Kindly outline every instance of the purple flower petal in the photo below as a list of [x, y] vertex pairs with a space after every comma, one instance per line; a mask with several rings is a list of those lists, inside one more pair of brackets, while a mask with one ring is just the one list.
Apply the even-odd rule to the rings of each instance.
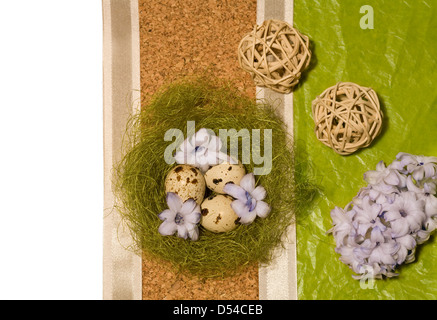
[[210, 139], [210, 135], [207, 129], [206, 128], [202, 128], [198, 130], [193, 137], [195, 143], [192, 144], [197, 146], [201, 145], [206, 145]]
[[396, 237], [396, 242], [400, 244], [404, 247], [409, 250], [411, 250], [416, 246], [416, 242], [412, 236], [410, 235], [405, 235], [405, 236], [397, 238]]
[[239, 201], [245, 202], [247, 201], [246, 192], [243, 188], [233, 183], [228, 183], [224, 186], [223, 191], [229, 195], [230, 195], [236, 199], [241, 200]]
[[425, 177], [425, 178], [429, 178], [434, 176], [436, 171], [435, 169], [436, 169], [434, 164], [429, 163], [424, 165]]
[[186, 227], [183, 225], [177, 225], [178, 237], [185, 239], [187, 239], [188, 235], [188, 231]]
[[190, 230], [188, 230], [188, 235], [192, 241], [197, 241], [199, 237], [199, 234], [198, 227], [196, 226]]
[[408, 253], [408, 249], [404, 247], [401, 247], [397, 253], [396, 262], [399, 264], [401, 264], [405, 262]]
[[344, 247], [340, 247], [335, 251], [340, 254], [341, 254], [340, 260], [344, 263], [347, 264], [351, 264], [355, 261], [354, 248], [350, 247], [346, 247], [342, 246]]
[[388, 241], [390, 242], [381, 243], [380, 246], [384, 253], [388, 255], [393, 255], [399, 250], [400, 246], [400, 244], [393, 240]]
[[384, 163], [385, 162], [381, 160], [381, 161], [377, 163], [376, 168], [377, 171], [382, 171], [386, 169], [386, 167]]
[[195, 224], [199, 223], [200, 219], [201, 219], [200, 208], [199, 206], [199, 211], [194, 211], [185, 216], [184, 215], [184, 220], [189, 224]]
[[417, 181], [419, 181], [423, 179], [424, 175], [424, 171], [423, 167], [421, 167], [419, 168], [414, 170], [412, 173], [413, 178]]
[[409, 225], [402, 220], [404, 219], [397, 219], [390, 222], [392, 232], [395, 237], [400, 237], [405, 235], [409, 233], [410, 231]]
[[425, 193], [429, 195], [431, 194], [435, 195], [436, 193], [436, 185], [433, 183], [424, 183], [424, 189], [423, 187], [424, 193]]
[[409, 160], [410, 157], [414, 157], [412, 155], [404, 152], [400, 152], [396, 155], [396, 159], [400, 161], [402, 161], [406, 156]]
[[381, 175], [380, 172], [372, 170], [365, 172], [363, 176], [363, 179], [370, 184], [375, 184], [379, 182], [380, 176]]
[[417, 244], [421, 244], [427, 241], [429, 238], [431, 234], [431, 232], [424, 230], [419, 230], [417, 234], [417, 236], [416, 241], [417, 239]]
[[209, 138], [208, 145], [208, 151], [212, 152], [218, 155], [219, 152], [222, 147], [222, 142], [219, 137], [215, 136], [216, 135], [211, 134]]
[[412, 180], [412, 177], [410, 176], [407, 178], [406, 185], [409, 191], [415, 192], [417, 193], [421, 193], [421, 189], [416, 186]]
[[395, 264], [396, 262], [396, 260], [392, 256], [385, 253], [383, 248], [382, 245], [380, 246], [375, 248], [370, 255], [368, 261], [371, 264], [376, 263], [391, 264]]
[[397, 210], [389, 210], [391, 211], [386, 211], [384, 215], [385, 220], [390, 222], [395, 220], [401, 218], [400, 212]]
[[192, 145], [191, 144], [188, 139], [186, 140], [182, 141], [184, 142], [180, 145], [178, 152], [179, 151], [183, 153], [190, 153], [194, 150], [194, 146]]
[[242, 224], [249, 224], [253, 222], [257, 215], [255, 210], [251, 212], [249, 212], [249, 208], [245, 205], [245, 203], [238, 200], [236, 200], [231, 203], [232, 208], [239, 217], [240, 218], [239, 222]]
[[384, 242], [384, 237], [383, 233], [379, 227], [374, 227], [371, 232], [370, 238], [372, 242]]
[[187, 163], [186, 162], [186, 156], [185, 156], [186, 154], [182, 151], [178, 150], [175, 155], [174, 158], [176, 162], [176, 163], [181, 164]]
[[209, 148], [205, 154], [205, 161], [210, 165], [217, 165], [219, 162], [219, 153], [213, 150], [210, 149]]
[[346, 215], [345, 214], [342, 208], [341, 208], [337, 206], [335, 208], [331, 210], [330, 214], [333, 221], [333, 225], [335, 226], [336, 225], [344, 222], [349, 223], [350, 221]]
[[190, 198], [183, 203], [181, 208], [180, 208], [179, 212], [184, 218], [187, 214], [188, 215], [193, 212], [193, 211], [198, 205], [194, 199]]
[[435, 196], [431, 195], [423, 197], [425, 198], [425, 212], [428, 218], [429, 217], [436, 217], [437, 215], [437, 199]]
[[358, 260], [363, 261], [368, 258], [375, 246], [376, 245], [369, 240], [371, 239], [366, 239], [361, 246], [354, 248], [353, 252], [355, 256]]
[[173, 221], [165, 220], [160, 226], [158, 230], [161, 235], [166, 236], [173, 235], [177, 230], [177, 226], [175, 222]]
[[400, 184], [400, 181], [398, 177], [395, 172], [395, 171], [390, 170], [389, 174], [384, 178], [384, 181], [390, 185], [396, 186]]
[[232, 209], [234, 210], [238, 217], [239, 215], [240, 219], [242, 216], [249, 214], [249, 209], [246, 205], [246, 203], [239, 200], [234, 200], [231, 204]]
[[255, 208], [256, 213], [259, 217], [263, 218], [267, 217], [271, 210], [270, 206], [265, 202], [263, 201], [258, 201]]
[[365, 223], [361, 222], [360, 224], [359, 222], [356, 228], [357, 232], [358, 235], [365, 236], [368, 230], [368, 229], [372, 227], [372, 224], [370, 223]]
[[244, 189], [250, 193], [251, 193], [254, 191], [255, 187], [255, 178], [253, 173], [249, 173], [244, 176], [243, 177], [240, 181], [240, 186]]
[[249, 213], [241, 217], [240, 218], [239, 223], [246, 225], [248, 225], [252, 223], [255, 220], [256, 216], [257, 216], [255, 211], [251, 211], [253, 212], [247, 212]]
[[179, 212], [183, 204], [181, 199], [177, 194], [172, 192], [168, 192], [166, 198], [167, 204], [170, 209], [176, 213]]
[[163, 220], [163, 221], [167, 219], [168, 220], [174, 220], [176, 214], [177, 213], [169, 209], [166, 209], [158, 215], [159, 219]]
[[404, 165], [399, 161], [395, 161], [391, 163], [388, 168], [391, 169], [396, 170], [400, 172], [404, 171]]
[[258, 201], [264, 200], [266, 196], [266, 192], [265, 188], [261, 186], [257, 186], [251, 193], [251, 196], [257, 200]]

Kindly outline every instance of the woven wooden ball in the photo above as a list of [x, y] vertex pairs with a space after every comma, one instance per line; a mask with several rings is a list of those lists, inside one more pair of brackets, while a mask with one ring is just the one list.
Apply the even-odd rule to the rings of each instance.
[[348, 82], [340, 82], [333, 86], [327, 89], [312, 102], [312, 112], [315, 125], [315, 133], [318, 140], [330, 147], [336, 152], [341, 155], [348, 155], [353, 153], [359, 149], [367, 147], [381, 133], [383, 115], [380, 109], [380, 104], [376, 93], [373, 89], [360, 86], [354, 83]]
[[297, 30], [284, 21], [274, 20], [267, 20], [261, 25], [255, 25], [253, 31], [244, 36], [239, 45], [238, 50], [239, 65], [251, 75], [256, 85], [266, 87], [280, 93], [289, 93], [299, 81], [302, 71], [308, 67], [311, 57], [311, 52], [309, 49], [309, 40], [307, 36], [303, 35]]

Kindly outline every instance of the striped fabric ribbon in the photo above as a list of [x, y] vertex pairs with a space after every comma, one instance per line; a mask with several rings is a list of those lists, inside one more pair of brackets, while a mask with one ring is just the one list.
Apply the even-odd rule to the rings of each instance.
[[[120, 160], [121, 138], [125, 128], [127, 119], [131, 113], [138, 110], [139, 104], [134, 103], [131, 111], [126, 106], [135, 101], [140, 101], [140, 66], [139, 41], [138, 0], [103, 0], [103, 23], [104, 33], [103, 45], [104, 121], [104, 168], [105, 172], [104, 191], [104, 229], [103, 274], [103, 299], [108, 300], [136, 300], [142, 298], [142, 280], [141, 257], [126, 249], [130, 244], [132, 240], [128, 231], [121, 222], [118, 212], [112, 209], [114, 203], [114, 199], [111, 187], [111, 170], [114, 164]], [[129, 97], [125, 96], [127, 91], [133, 94]]]
[[[295, 225], [291, 225], [283, 240], [284, 248], [277, 248], [275, 254], [275, 259], [271, 265], [259, 267], [259, 296], [260, 300], [290, 300], [297, 299], [296, 259], [296, 234]], [[281, 20], [293, 25], [293, 0], [257, 0], [257, 24], [262, 24], [264, 20], [274, 19]], [[282, 116], [288, 128], [289, 133], [293, 134], [293, 93], [287, 94], [280, 94], [266, 88], [257, 87], [256, 94], [257, 99], [268, 99], [277, 103], [280, 111], [282, 111]]]

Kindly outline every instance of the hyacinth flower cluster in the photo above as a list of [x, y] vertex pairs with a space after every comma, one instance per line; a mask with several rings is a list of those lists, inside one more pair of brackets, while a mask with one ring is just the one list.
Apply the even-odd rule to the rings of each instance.
[[428, 240], [431, 234], [437, 227], [437, 200], [436, 196], [437, 176], [437, 157], [429, 157], [414, 155], [406, 153], [399, 153], [394, 161], [387, 167], [382, 161], [377, 164], [376, 170], [369, 171], [364, 174], [364, 180], [368, 183], [367, 187], [360, 189], [357, 195], [344, 209], [336, 207], [331, 211], [333, 226], [328, 232], [333, 234], [336, 244], [336, 251], [340, 256], [340, 260], [347, 265], [357, 274], [352, 277], [356, 279], [370, 278], [379, 279], [397, 276], [396, 270], [401, 264], [414, 262], [416, 247]]

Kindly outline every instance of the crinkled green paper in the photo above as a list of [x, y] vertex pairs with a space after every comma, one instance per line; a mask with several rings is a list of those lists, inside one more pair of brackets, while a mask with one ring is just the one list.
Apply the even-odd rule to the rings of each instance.
[[[299, 156], [309, 158], [313, 163], [315, 172], [323, 188], [310, 210], [299, 216], [297, 228], [298, 299], [437, 299], [437, 242], [435, 234], [417, 250], [415, 262], [400, 267], [398, 278], [375, 281], [374, 285], [352, 279], [352, 271], [338, 259], [333, 236], [325, 233], [331, 226], [330, 210], [337, 205], [343, 207], [356, 195], [360, 188], [366, 185], [362, 177], [364, 172], [375, 168], [378, 161], [383, 160], [388, 164], [392, 162], [399, 151], [437, 157], [437, 1], [425, 1], [369, 0], [365, 1], [341, 0], [294, 0], [294, 23], [299, 30], [310, 37], [314, 55], [312, 66], [294, 94], [295, 136], [301, 151]], [[311, 114], [311, 102], [322, 91], [340, 81], [350, 81], [373, 89], [378, 93], [385, 118], [381, 135], [369, 147], [349, 156], [340, 156], [317, 140], [313, 131], [314, 125]], [[362, 5], [371, 5], [374, 11], [374, 29], [360, 29], [360, 20], [363, 15], [360, 11]]]

